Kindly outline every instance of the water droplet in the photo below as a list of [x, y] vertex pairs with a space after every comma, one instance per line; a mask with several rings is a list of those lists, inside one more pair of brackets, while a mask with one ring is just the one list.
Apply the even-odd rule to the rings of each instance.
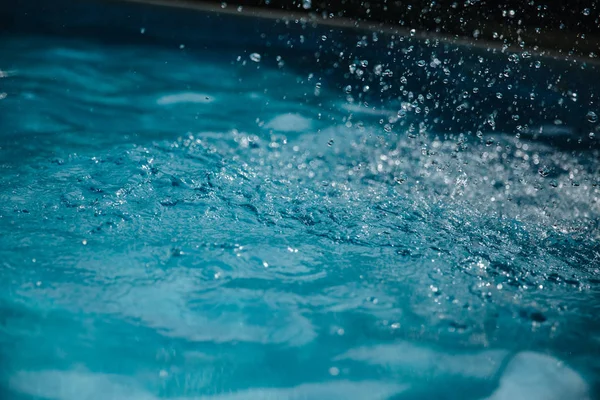
[[591, 111], [589, 111], [586, 116], [588, 121], [591, 123], [596, 123], [598, 120], [598, 116], [595, 112]]
[[591, 12], [590, 8], [585, 8], [582, 13], [584, 14], [582, 15], [589, 16]]
[[497, 91], [496, 96], [498, 99], [502, 99], [503, 96], [502, 93], [498, 92]]
[[568, 91], [567, 94], [569, 97], [573, 102], [577, 102], [578, 98], [578, 94], [575, 92]]
[[321, 38], [322, 41], [326, 41], [327, 40], [327, 36], [326, 35], [322, 35]]
[[261, 61], [261, 55], [258, 53], [253, 53], [250, 55], [250, 59], [254, 62], [258, 62], [257, 63]]
[[281, 68], [285, 65], [285, 63], [281, 56], [277, 56], [276, 59], [276, 60], [278, 63], [278, 67]]
[[541, 63], [540, 61], [536, 61], [534, 65], [536, 66], [534, 67], [539, 69], [541, 67]]
[[416, 32], [416, 31], [415, 29], [411, 29], [410, 32], [410, 36], [412, 36], [410, 37], [415, 36]]
[[303, 0], [302, 5], [303, 8], [307, 10], [311, 8], [312, 5], [311, 0]]
[[417, 63], [418, 66], [420, 67], [424, 67], [426, 64], [427, 63], [423, 60], [419, 60]]

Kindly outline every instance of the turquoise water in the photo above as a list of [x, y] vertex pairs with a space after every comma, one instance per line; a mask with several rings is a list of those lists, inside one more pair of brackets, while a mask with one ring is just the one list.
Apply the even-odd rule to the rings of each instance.
[[370, 105], [347, 96], [344, 82], [336, 82], [289, 57], [265, 56], [258, 50], [199, 51], [182, 46], [163, 47], [119, 45], [54, 37], [4, 36], [0, 50], [0, 239], [0, 374], [4, 399], [104, 400], [207, 399], [592, 399], [599, 374], [600, 248], [600, 159], [597, 150], [562, 148], [509, 132], [485, 131], [479, 136], [441, 133], [423, 126], [410, 104], [390, 101]]

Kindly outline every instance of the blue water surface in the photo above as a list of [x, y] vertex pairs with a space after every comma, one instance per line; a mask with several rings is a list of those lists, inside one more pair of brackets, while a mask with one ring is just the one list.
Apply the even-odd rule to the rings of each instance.
[[4, 35], [0, 47], [0, 345], [3, 399], [105, 400], [216, 399], [593, 399], [599, 373], [600, 163], [597, 150], [564, 148], [512, 132], [487, 131], [449, 135], [421, 125], [412, 101], [359, 102], [356, 84], [348, 91], [309, 65], [254, 49], [203, 50], [180, 46], [128, 45], [54, 36]]

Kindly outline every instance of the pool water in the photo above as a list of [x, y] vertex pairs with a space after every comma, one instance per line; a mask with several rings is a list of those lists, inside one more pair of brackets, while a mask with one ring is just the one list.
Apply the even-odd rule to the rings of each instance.
[[[14, 34], [2, 36], [0, 50], [0, 238], [0, 342], [2, 398], [75, 400], [236, 399], [595, 399], [599, 376], [600, 160], [597, 149], [578, 149], [496, 131], [473, 135], [451, 135], [419, 126], [418, 116], [399, 113], [400, 103], [381, 102], [374, 106], [350, 99], [340, 83], [289, 57], [265, 57], [261, 49], [192, 50], [187, 47], [116, 44], [87, 39]], [[383, 126], [395, 118], [415, 118], [409, 128]]]

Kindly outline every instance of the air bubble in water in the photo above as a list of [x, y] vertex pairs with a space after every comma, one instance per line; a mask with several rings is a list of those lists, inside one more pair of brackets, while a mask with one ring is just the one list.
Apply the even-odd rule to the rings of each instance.
[[302, 5], [303, 8], [307, 10], [311, 8], [312, 5], [311, 0], [303, 0]]
[[585, 8], [582, 13], [584, 14], [582, 15], [589, 16], [591, 12], [590, 8]]
[[595, 123], [598, 122], [598, 116], [595, 112], [591, 111], [589, 111], [586, 116], [588, 121], [591, 123]]
[[253, 53], [250, 55], [250, 59], [254, 62], [258, 62], [257, 63], [261, 61], [261, 55], [257, 53]]
[[550, 173], [550, 172], [549, 168], [544, 166], [538, 170], [539, 175], [542, 177], [547, 177]]

